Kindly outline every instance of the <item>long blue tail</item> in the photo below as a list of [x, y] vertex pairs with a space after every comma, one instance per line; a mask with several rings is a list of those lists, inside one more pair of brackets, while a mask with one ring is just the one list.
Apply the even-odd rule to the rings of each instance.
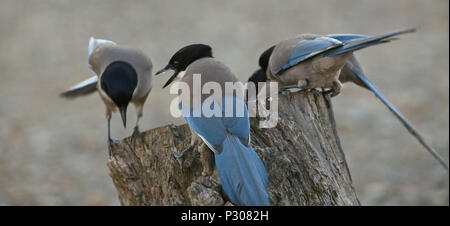
[[223, 144], [223, 152], [220, 154], [215, 154], [215, 160], [222, 186], [225, 192], [234, 204], [249, 206], [270, 206], [268, 194], [268, 176], [265, 168], [261, 160], [251, 146], [246, 146], [240, 142], [238, 137], [228, 134]]
[[373, 83], [369, 81], [369, 79], [365, 76], [360, 67], [353, 67], [353, 71], [358, 77], [366, 86], [368, 88], [379, 98], [402, 123], [411, 134], [425, 147], [430, 154], [442, 164], [442, 166], [448, 170], [449, 168], [447, 164], [439, 154], [429, 145], [425, 141], [422, 137], [414, 127], [401, 112], [397, 110], [393, 104], [379, 91]]
[[333, 49], [330, 50], [325, 53], [325, 56], [333, 56], [344, 53], [352, 51], [354, 51], [374, 45], [375, 45], [388, 42], [393, 36], [395, 36], [406, 33], [414, 32], [417, 30], [414, 28], [410, 28], [412, 29], [408, 29], [390, 33], [372, 36], [371, 36], [364, 38], [354, 39], [344, 43], [346, 44], [341, 47]]

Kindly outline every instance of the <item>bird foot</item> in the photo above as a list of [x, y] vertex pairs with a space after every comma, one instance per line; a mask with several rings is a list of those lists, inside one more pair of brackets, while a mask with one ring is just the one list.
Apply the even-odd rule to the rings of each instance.
[[323, 88], [322, 87], [322, 92], [324, 95], [328, 95], [328, 94], [332, 93], [332, 89], [326, 90]]
[[136, 141], [138, 137], [140, 138], [143, 145], [145, 144], [145, 141], [144, 136], [140, 131], [138, 126], [136, 126], [135, 125], [134, 130], [131, 136], [131, 140], [135, 149], [136, 145]]
[[116, 140], [114, 140], [110, 138], [108, 140], [108, 152], [110, 159], [113, 155], [113, 151], [114, 147], [116, 147], [118, 145], [118, 141]]
[[306, 79], [302, 79], [304, 80], [299, 80], [297, 84], [292, 85], [288, 85], [280, 87], [278, 91], [283, 94], [286, 95], [290, 102], [292, 99], [292, 92], [288, 89], [298, 89], [302, 90], [308, 87], [309, 81]]
[[285, 86], [281, 86], [278, 90], [279, 93], [282, 93], [283, 91], [295, 88], [297, 88], [298, 90], [299, 86], [297, 85], [287, 85]]
[[331, 93], [330, 97], [334, 97], [338, 95], [339, 94], [340, 94], [342, 86], [342, 83], [340, 81], [336, 80], [337, 81], [333, 81], [333, 85], [331, 89], [322, 93], [326, 94], [330, 94]]
[[294, 88], [298, 88], [298, 85], [286, 85], [288, 86], [283, 86], [279, 88], [278, 92], [284, 95], [288, 98], [289, 101], [291, 101], [292, 97], [292, 92], [288, 89]]
[[292, 99], [292, 92], [288, 89], [294, 88], [298, 88], [298, 86], [296, 85], [290, 85], [288, 86], [284, 86], [279, 88], [279, 93], [280, 93], [286, 96], [290, 102]]
[[292, 99], [292, 92], [290, 90], [286, 89], [287, 90], [282, 91], [282, 94], [286, 96], [290, 102]]
[[184, 160], [184, 156], [187, 151], [191, 151], [194, 147], [194, 145], [190, 144], [187, 148], [180, 152], [174, 151], [173, 154], [174, 158], [178, 161], [179, 164], [181, 169], [182, 169], [183, 162]]

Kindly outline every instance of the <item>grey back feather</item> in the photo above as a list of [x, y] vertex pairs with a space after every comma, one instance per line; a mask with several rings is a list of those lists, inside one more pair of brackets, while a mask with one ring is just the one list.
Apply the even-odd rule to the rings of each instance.
[[[190, 100], [193, 100], [194, 87], [193, 80], [195, 74], [199, 74], [201, 79], [200, 89], [208, 82], [215, 82], [221, 86], [222, 92], [220, 97], [227, 96], [235, 95], [240, 98], [244, 99], [244, 93], [242, 85], [236, 77], [226, 65], [217, 60], [213, 58], [202, 58], [195, 61], [187, 67], [185, 74], [181, 80], [183, 82], [187, 83], [190, 89]], [[237, 88], [235, 93], [224, 92], [226, 91], [225, 87], [227, 82], [235, 83]], [[198, 103], [202, 102], [212, 94], [202, 94], [201, 99]], [[217, 99], [215, 100], [221, 104], [222, 99]], [[182, 98], [183, 103], [189, 100]], [[195, 107], [191, 101], [190, 107], [191, 106]], [[202, 90], [195, 90], [197, 92]]]

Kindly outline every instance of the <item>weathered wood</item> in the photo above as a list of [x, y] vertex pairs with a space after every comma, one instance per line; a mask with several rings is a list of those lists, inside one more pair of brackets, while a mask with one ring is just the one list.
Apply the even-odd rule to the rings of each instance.
[[[258, 118], [251, 118], [251, 133], [252, 145], [262, 160], [269, 174], [270, 188], [269, 192], [271, 205], [360, 205], [355, 193], [336, 129], [331, 103], [329, 97], [317, 91], [293, 93], [291, 101], [283, 95], [279, 95], [279, 120], [276, 127], [268, 129], [258, 128]], [[187, 124], [179, 126], [171, 125], [153, 129], [144, 133], [145, 146], [138, 138], [135, 148], [129, 137], [123, 140], [114, 148], [114, 157], [109, 160], [107, 164], [122, 205], [219, 205], [230, 204], [221, 188], [214, 162], [214, 156], [207, 147], [199, 142], [190, 148], [191, 134]], [[186, 149], [181, 165], [172, 152], [181, 152]]]

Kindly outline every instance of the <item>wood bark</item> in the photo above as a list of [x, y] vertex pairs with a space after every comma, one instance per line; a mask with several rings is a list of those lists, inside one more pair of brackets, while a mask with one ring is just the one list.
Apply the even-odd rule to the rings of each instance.
[[[271, 205], [360, 205], [352, 184], [351, 178], [337, 132], [331, 102], [328, 96], [314, 90], [294, 93], [290, 98], [279, 94], [279, 119], [276, 127], [267, 129], [259, 128], [258, 118], [251, 118], [251, 138], [254, 149], [262, 160], [269, 174], [269, 193]], [[215, 166], [213, 153], [201, 142], [191, 145], [191, 134], [188, 124], [178, 126], [169, 125], [153, 129], [143, 133], [143, 140], [137, 139], [135, 144], [128, 138], [123, 139], [115, 146], [112, 157], [107, 162], [109, 173], [118, 192], [119, 199], [122, 205], [232, 205], [222, 190]], [[183, 156], [177, 160], [172, 153], [184, 152]]]

